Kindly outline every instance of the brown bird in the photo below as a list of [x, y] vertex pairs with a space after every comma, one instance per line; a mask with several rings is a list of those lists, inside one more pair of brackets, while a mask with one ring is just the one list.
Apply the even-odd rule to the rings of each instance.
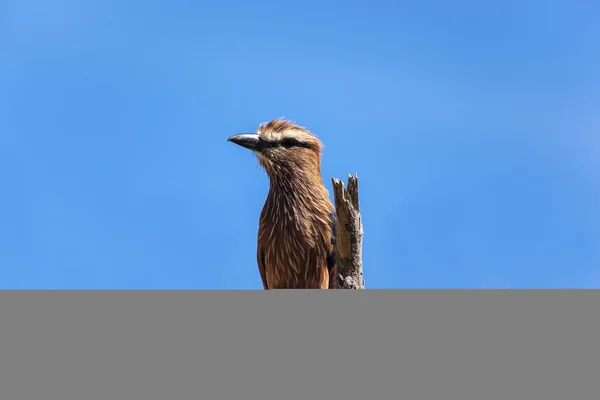
[[270, 188], [260, 217], [257, 248], [257, 262], [264, 289], [333, 289], [335, 273], [335, 211], [323, 182], [320, 167], [323, 144], [314, 134], [290, 121], [278, 118], [268, 122], [260, 124], [255, 133], [240, 134], [232, 136], [227, 140], [253, 151], [270, 179]]

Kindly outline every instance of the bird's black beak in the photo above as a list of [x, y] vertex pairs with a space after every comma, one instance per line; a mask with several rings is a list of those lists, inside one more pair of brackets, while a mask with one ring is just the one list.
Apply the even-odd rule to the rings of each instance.
[[232, 142], [243, 147], [253, 151], [256, 150], [259, 142], [259, 135], [254, 133], [246, 133], [234, 135], [228, 138], [228, 142]]

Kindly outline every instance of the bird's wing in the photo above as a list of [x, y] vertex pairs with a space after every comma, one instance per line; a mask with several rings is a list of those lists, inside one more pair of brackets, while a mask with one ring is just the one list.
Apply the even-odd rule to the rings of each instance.
[[257, 249], [257, 262], [260, 275], [262, 281], [263, 287], [266, 291], [268, 289], [265, 270], [264, 259], [264, 253], [260, 247], [260, 245]]
[[331, 222], [331, 230], [332, 234], [331, 239], [332, 249], [331, 253], [327, 257], [327, 267], [329, 272], [330, 278], [329, 288], [333, 290], [335, 283], [335, 276], [336, 254], [336, 213], [334, 209], [330, 214]]

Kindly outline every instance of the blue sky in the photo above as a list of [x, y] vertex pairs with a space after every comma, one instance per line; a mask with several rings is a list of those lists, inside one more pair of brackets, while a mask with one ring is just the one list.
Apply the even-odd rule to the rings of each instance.
[[283, 115], [311, 129], [325, 144], [322, 172], [329, 190], [331, 178], [358, 172], [364, 229], [364, 274], [368, 288], [501, 288], [600, 287], [600, 8], [598, 1], [466, 1], [274, 2], [222, 1], [4, 0], [0, 12], [0, 289], [261, 289], [255, 258], [257, 221], [268, 189], [268, 180], [251, 153], [225, 141], [230, 134], [254, 130], [259, 123]]

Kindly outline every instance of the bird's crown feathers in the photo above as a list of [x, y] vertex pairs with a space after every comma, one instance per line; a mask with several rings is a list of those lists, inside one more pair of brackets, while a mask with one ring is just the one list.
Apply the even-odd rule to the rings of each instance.
[[296, 142], [312, 149], [319, 153], [323, 147], [323, 145], [316, 135], [305, 128], [289, 120], [282, 118], [276, 118], [268, 122], [264, 122], [259, 125], [256, 131], [262, 141], [273, 143], [285, 143], [287, 140]]

